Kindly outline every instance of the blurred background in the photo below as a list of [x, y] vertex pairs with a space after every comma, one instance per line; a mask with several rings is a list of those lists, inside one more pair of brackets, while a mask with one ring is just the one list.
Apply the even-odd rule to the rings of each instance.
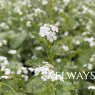
[[[28, 67], [35, 68], [40, 65], [42, 65], [42, 63], [49, 62], [48, 56], [46, 51], [46, 47], [44, 43], [47, 39], [42, 39], [39, 35], [39, 33], [40, 27], [47, 23], [47, 24], [51, 22], [51, 23], [59, 27], [58, 39], [53, 43], [51, 48], [54, 56], [52, 58], [54, 69], [61, 72], [66, 71], [70, 71], [75, 72], [73, 71], [81, 72], [83, 71], [88, 72], [93, 71], [94, 73], [95, 67], [95, 14], [95, 0], [51, 0], [38, 0], [0, 0], [0, 69], [2, 66], [2, 59], [3, 57], [3, 62], [7, 61], [9, 64], [7, 68], [9, 68], [14, 71], [14, 72], [18, 70], [19, 67]], [[24, 75], [24, 79], [19, 75], [13, 74], [13, 76], [15, 76], [10, 79], [6, 79], [0, 78], [0, 82], [3, 82], [9, 84], [16, 91], [17, 95], [39, 95], [40, 89], [40, 85], [42, 85], [42, 81], [37, 76], [36, 79], [34, 75], [35, 73], [34, 72], [30, 73], [28, 70], [28, 79], [27, 81], [23, 80], [27, 77], [25, 76]], [[89, 91], [87, 87], [95, 84], [94, 80], [91, 80], [90, 76], [89, 75], [87, 80], [67, 80], [63, 82], [65, 83], [59, 83], [59, 82], [55, 84], [56, 91], [56, 95], [93, 95], [95, 94], [93, 90]], [[5, 86], [0, 84], [0, 95], [14, 95], [14, 94], [9, 88]], [[48, 83], [47, 83], [43, 85], [43, 90], [45, 90], [43, 94], [44, 95], [52, 95], [52, 91], [47, 89]], [[0, 76], [5, 76], [5, 75], [1, 70], [0, 72]]]

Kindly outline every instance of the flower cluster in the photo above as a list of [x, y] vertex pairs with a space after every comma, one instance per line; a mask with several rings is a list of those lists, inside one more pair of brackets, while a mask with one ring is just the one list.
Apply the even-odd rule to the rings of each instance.
[[90, 47], [94, 47], [95, 45], [95, 41], [94, 37], [89, 37], [91, 38], [86, 37], [85, 36], [84, 41], [88, 42]]
[[21, 75], [22, 78], [26, 81], [28, 81], [28, 71], [27, 67], [25, 67], [21, 66], [16, 72], [17, 75]]
[[8, 61], [6, 57], [2, 56], [0, 56], [0, 71], [2, 74], [0, 77], [0, 79], [9, 79], [13, 77], [15, 73], [16, 74], [21, 76], [21, 78], [22, 78], [26, 81], [28, 81], [28, 69], [27, 68], [22, 66], [23, 65], [18, 66], [20, 67], [16, 69], [16, 71], [11, 69], [9, 66], [10, 66], [10, 63]]
[[35, 74], [36, 76], [40, 74], [41, 74], [41, 79], [44, 81], [50, 80], [51, 81], [59, 81], [57, 80], [62, 81], [63, 81], [63, 76], [59, 74], [58, 74], [53, 70], [53, 66], [49, 64], [46, 64], [46, 65], [39, 67], [35, 68]]
[[42, 37], [46, 37], [48, 41], [52, 43], [54, 40], [58, 40], [57, 39], [56, 33], [60, 32], [58, 31], [58, 27], [54, 26], [56, 25], [45, 24], [45, 25], [40, 27], [40, 30], [39, 35]]
[[0, 71], [4, 73], [4, 75], [2, 75], [1, 74], [0, 79], [9, 79], [11, 77], [9, 75], [14, 73], [15, 72], [11, 72], [11, 71], [8, 67], [9, 64], [6, 57], [2, 56], [0, 56]]
[[45, 11], [44, 11], [39, 8], [38, 8], [34, 10], [34, 15], [37, 16], [42, 13], [42, 14], [46, 14]]

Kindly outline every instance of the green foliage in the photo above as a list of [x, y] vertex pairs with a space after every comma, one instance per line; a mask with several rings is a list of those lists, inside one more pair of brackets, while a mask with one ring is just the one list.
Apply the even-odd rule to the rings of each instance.
[[[54, 66], [55, 71], [64, 72], [70, 72], [70, 71], [74, 72], [74, 71], [78, 72], [87, 71], [85, 72], [92, 71], [95, 69], [95, 37], [95, 11], [94, 13], [95, 7], [95, 1], [93, 0], [71, 0], [68, 2], [69, 0], [46, 0], [47, 3], [44, 5], [45, 0], [0, 0], [0, 56], [4, 56], [7, 57], [8, 61], [11, 65], [10, 64], [8, 68], [12, 69], [15, 73], [17, 71], [16, 70], [22, 66], [27, 67], [31, 67], [35, 68], [42, 65], [44, 61], [45, 62], [48, 62]], [[0, 83], [0, 95], [16, 95], [28, 95], [95, 95], [94, 91], [93, 90], [93, 94], [89, 94], [92, 92], [87, 89], [87, 87], [94, 84], [95, 82], [91, 82], [84, 79], [85, 80], [73, 80], [73, 82], [69, 79], [62, 82], [56, 81], [58, 82], [51, 82], [49, 81], [43, 82], [38, 75], [37, 78], [35, 75], [30, 72], [29, 72], [28, 76], [29, 78], [27, 82], [19, 75], [17, 75], [14, 73], [11, 79], [0, 79], [0, 82], [6, 83], [4, 84]], [[47, 40], [39, 35], [40, 27], [47, 23], [56, 24], [59, 28], [59, 32], [57, 36], [57, 40], [52, 43], [51, 43]], [[12, 54], [8, 52], [11, 50], [16, 50], [16, 54]], [[91, 59], [93, 55], [94, 56], [93, 61], [90, 61], [90, 57]], [[41, 9], [41, 14], [37, 9], [37, 8]], [[0, 76], [2, 76], [3, 73], [0, 70]], [[89, 67], [89, 63], [91, 67], [92, 65], [92, 68]], [[8, 43], [4, 43], [5, 40]], [[1, 62], [0, 64], [0, 68], [1, 70]]]

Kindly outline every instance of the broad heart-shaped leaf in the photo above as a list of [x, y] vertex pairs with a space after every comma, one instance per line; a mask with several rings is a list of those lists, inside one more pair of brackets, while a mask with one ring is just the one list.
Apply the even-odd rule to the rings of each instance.
[[15, 37], [10, 41], [10, 44], [12, 48], [17, 48], [22, 45], [22, 44], [26, 38], [27, 34], [26, 31], [22, 31], [24, 32], [15, 33]]

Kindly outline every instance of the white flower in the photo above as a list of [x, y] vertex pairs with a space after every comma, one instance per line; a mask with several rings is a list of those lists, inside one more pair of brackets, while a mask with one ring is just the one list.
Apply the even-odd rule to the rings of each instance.
[[12, 54], [16, 54], [16, 50], [9, 50], [9, 52], [7, 53]]
[[69, 32], [65, 32], [64, 35], [64, 36], [68, 36], [69, 34]]
[[58, 27], [54, 26], [55, 25], [50, 25], [51, 29], [53, 32], [57, 32], [58, 34], [59, 30], [58, 32]]
[[95, 46], [95, 42], [91, 42], [90, 44], [89, 42], [90, 47], [91, 47]]
[[58, 27], [57, 27], [54, 25], [49, 24], [45, 24], [45, 25], [40, 27], [40, 30], [39, 35], [42, 37], [46, 37], [48, 41], [52, 43], [54, 40], [57, 40], [57, 36], [56, 35], [58, 32]]
[[29, 77], [26, 75], [22, 75], [22, 79], [23, 77], [25, 81], [28, 81]]
[[48, 4], [48, 0], [42, 0], [42, 5], [47, 5]]
[[69, 51], [69, 47], [65, 45], [64, 45], [61, 47], [65, 50], [63, 51]]
[[44, 81], [47, 81], [47, 77], [46, 76], [48, 75], [44, 76], [46, 75], [42, 76], [41, 75], [41, 79]]
[[45, 14], [47, 13], [39, 8], [38, 8], [33, 11], [35, 11], [34, 15], [37, 16], [42, 13]]
[[34, 70], [34, 68], [31, 68], [31, 67], [27, 69], [31, 72], [35, 71]]
[[88, 63], [87, 66], [88, 70], [92, 70], [93, 66], [92, 64]]
[[24, 74], [28, 74], [28, 71], [26, 67], [21, 67], [21, 71], [22, 70]]
[[6, 66], [1, 66], [1, 69], [0, 70], [3, 71], [5, 70]]
[[95, 41], [94, 37], [86, 38], [88, 37], [84, 38], [85, 39], [83, 40], [88, 42], [90, 47], [91, 47], [95, 46], [95, 43], [94, 39]]
[[95, 90], [95, 86], [89, 86], [88, 89], [91, 90], [89, 89]]
[[36, 77], [40, 72], [41, 74], [41, 67], [40, 69], [39, 67], [35, 69], [35, 73]]
[[80, 43], [80, 41], [78, 40], [74, 43], [77, 45], [81, 44]]
[[40, 29], [39, 35], [42, 37], [45, 37], [49, 32], [50, 30], [51, 29], [45, 26], [42, 26]]
[[4, 60], [3, 65], [9, 65], [9, 64], [8, 60]]
[[60, 80], [58, 81], [63, 81], [63, 75], [62, 77], [59, 73], [58, 75], [55, 71], [54, 73], [54, 70], [51, 68], [52, 66], [48, 64], [47, 66], [47, 64], [44, 66], [35, 68], [35, 74], [36, 76], [40, 74], [41, 74], [41, 79], [44, 81], [50, 80], [51, 81], [55, 81]]
[[8, 59], [7, 58], [3, 56], [0, 56], [0, 61], [4, 61]]
[[63, 0], [64, 6], [68, 5], [70, 1], [71, 0]]
[[26, 24], [27, 27], [31, 27], [31, 21], [27, 21]]
[[30, 58], [35, 59], [37, 59], [37, 57], [38, 56], [34, 55]]
[[69, 0], [63, 0], [64, 3], [69, 3], [71, 1]]
[[3, 29], [9, 29], [9, 27], [5, 22], [1, 22], [3, 23], [0, 23], [0, 28]]
[[19, 76], [22, 72], [22, 70], [20, 68], [18, 71], [17, 69], [17, 73]]
[[50, 31], [47, 36], [47, 40], [50, 40], [48, 41], [53, 42], [55, 40], [57, 40], [57, 36], [56, 36], [55, 32]]
[[23, 13], [22, 11], [19, 7], [15, 7], [14, 10], [14, 12], [20, 15], [24, 14]]
[[92, 58], [94, 57], [90, 58], [90, 62], [94, 62], [94, 58]]
[[7, 45], [7, 40], [2, 40], [2, 43], [5, 45]]
[[59, 58], [56, 59], [57, 63], [60, 63], [62, 60]]
[[35, 50], [39, 50], [38, 51], [43, 49], [43, 47], [39, 46], [35, 47]]
[[11, 70], [7, 68], [7, 69], [4, 70], [5, 74], [6, 75], [10, 75], [11, 74]]
[[0, 79], [10, 79], [12, 77], [6, 76], [1, 76]]
[[45, 66], [41, 68], [41, 73], [42, 75], [47, 74], [48, 70], [49, 72], [49, 67], [46, 66], [45, 68]]

